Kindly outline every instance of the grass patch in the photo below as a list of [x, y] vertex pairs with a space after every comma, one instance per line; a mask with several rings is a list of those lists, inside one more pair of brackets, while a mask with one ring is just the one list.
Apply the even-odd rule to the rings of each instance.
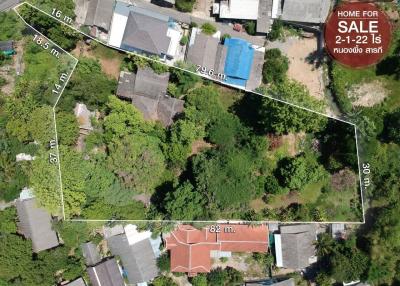
[[321, 194], [321, 190], [325, 183], [324, 181], [320, 181], [315, 183], [309, 184], [306, 186], [304, 188], [300, 193], [299, 195], [301, 200], [304, 204], [315, 203], [318, 199]]

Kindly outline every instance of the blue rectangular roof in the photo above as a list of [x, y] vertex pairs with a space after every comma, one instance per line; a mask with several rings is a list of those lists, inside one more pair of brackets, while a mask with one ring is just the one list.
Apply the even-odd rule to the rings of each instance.
[[249, 78], [254, 55], [254, 50], [249, 42], [239, 38], [226, 38], [224, 44], [227, 48], [227, 54], [224, 68], [224, 72], [228, 78], [227, 81], [229, 82], [230, 80], [229, 78], [234, 78], [232, 80], [238, 79], [241, 83], [244, 79], [244, 84], [239, 85], [245, 85], [245, 83]]

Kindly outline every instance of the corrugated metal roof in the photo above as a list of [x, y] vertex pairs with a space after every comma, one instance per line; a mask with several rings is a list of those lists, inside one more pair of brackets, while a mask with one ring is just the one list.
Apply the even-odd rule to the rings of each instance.
[[101, 261], [101, 258], [99, 253], [95, 244], [91, 242], [87, 242], [89, 243], [85, 243], [81, 244], [81, 249], [86, 261], [86, 265], [91, 266], [89, 265], [94, 265]]
[[94, 286], [125, 286], [121, 273], [115, 258], [113, 258], [104, 262], [92, 267], [87, 268], [87, 271], [90, 278], [91, 284]]
[[236, 38], [229, 38], [225, 40], [224, 45], [228, 48], [226, 57], [225, 61], [225, 65], [224, 72], [228, 78], [232, 78], [241, 81], [249, 79], [252, 63], [254, 55], [254, 50], [248, 42], [242, 39]]
[[330, 0], [304, 0], [300, 1], [296, 0], [285, 0], [282, 11], [282, 20], [295, 22], [312, 23], [317, 24], [324, 23], [329, 13], [330, 7]]

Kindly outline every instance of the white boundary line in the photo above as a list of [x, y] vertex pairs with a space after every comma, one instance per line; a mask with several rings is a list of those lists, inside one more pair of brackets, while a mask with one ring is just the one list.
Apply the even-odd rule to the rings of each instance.
[[60, 153], [59, 151], [58, 136], [56, 118], [56, 111], [55, 109], [62, 95], [64, 90], [68, 83], [78, 63], [78, 59], [71, 54], [66, 51], [50, 39], [37, 30], [25, 21], [21, 15], [16, 10], [20, 5], [13, 8], [14, 11], [23, 22], [34, 31], [39, 34], [49, 42], [58, 48], [66, 54], [75, 60], [75, 63], [72, 69], [69, 73], [57, 98], [52, 108], [53, 113], [54, 127], [55, 133], [56, 149], [57, 157], [58, 169], [60, 188], [59, 192], [60, 192], [61, 203], [62, 215], [64, 220], [66, 219], [65, 215], [63, 190], [62, 177], [60, 159]]
[[164, 62], [143, 55], [130, 52], [107, 44], [89, 35], [88, 35], [48, 13], [27, 2], [23, 2], [12, 8], [15, 12], [22, 20], [25, 24], [42, 35], [42, 34], [26, 22], [18, 12], [16, 9], [25, 4], [26, 4], [52, 18], [60, 23], [89, 38], [109, 48], [129, 54], [168, 66], [169, 68], [173, 68], [199, 76], [226, 86], [264, 97], [313, 113], [354, 126], [357, 155], [357, 159], [359, 172], [360, 190], [362, 213], [362, 221], [351, 222], [347, 221], [324, 221], [320, 222], [316, 221], [298, 221], [292, 222], [270, 221], [256, 221], [234, 220], [220, 220], [216, 221], [202, 220], [119, 220], [77, 219], [65, 219], [64, 202], [62, 186], [62, 179], [57, 134], [55, 115], [55, 108], [70, 78], [76, 67], [79, 60], [49, 39], [49, 41], [76, 60], [75, 64], [72, 71], [69, 75], [66, 83], [63, 87], [58, 98], [53, 108], [53, 112], [55, 124], [58, 162], [59, 162], [59, 171], [61, 191], [61, 201], [62, 205], [63, 219], [67, 221], [82, 222], [153, 222], [176, 223], [219, 223], [224, 222], [257, 223], [273, 223], [296, 224], [300, 223], [317, 224], [343, 223], [346, 224], [365, 224], [364, 194], [361, 175], [361, 171], [357, 133], [357, 125], [349, 121], [332, 116], [301, 106], [267, 95], [234, 85], [194, 72], [178, 67], [170, 65]]

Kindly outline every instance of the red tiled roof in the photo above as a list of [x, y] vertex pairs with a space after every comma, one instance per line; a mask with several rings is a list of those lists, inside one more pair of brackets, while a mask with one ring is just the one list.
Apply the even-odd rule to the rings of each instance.
[[189, 225], [181, 225], [175, 230], [165, 237], [166, 249], [170, 250], [171, 258], [171, 271], [174, 272], [200, 273], [209, 272], [211, 268], [211, 263], [210, 252], [214, 250], [238, 252], [266, 252], [268, 247], [268, 229], [266, 225], [257, 226], [239, 225], [229, 225], [221, 224], [219, 227], [219, 233], [211, 232], [209, 228], [197, 229]]

